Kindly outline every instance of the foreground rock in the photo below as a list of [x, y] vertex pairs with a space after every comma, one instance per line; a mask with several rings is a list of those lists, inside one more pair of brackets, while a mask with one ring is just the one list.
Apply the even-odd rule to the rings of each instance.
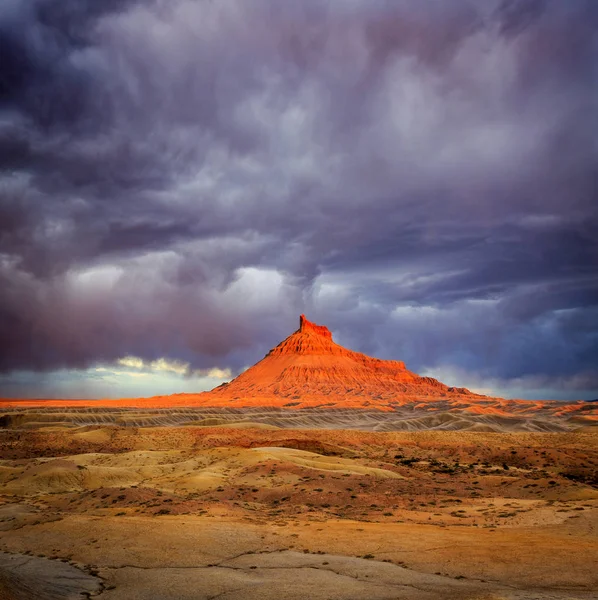
[[19, 554], [11, 554], [0, 552], [0, 600], [73, 600], [83, 598], [82, 594], [95, 595], [100, 593], [103, 587], [100, 579], [89, 574], [65, 562], [58, 560], [52, 560]]

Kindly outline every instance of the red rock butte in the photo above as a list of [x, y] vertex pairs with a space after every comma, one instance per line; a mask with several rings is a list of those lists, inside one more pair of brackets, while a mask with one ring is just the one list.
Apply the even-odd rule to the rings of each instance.
[[[195, 406], [236, 408], [253, 407], [310, 408], [362, 408], [391, 410], [396, 406], [421, 400], [459, 398], [463, 399], [484, 398], [463, 388], [450, 387], [430, 377], [422, 377], [408, 370], [403, 362], [377, 359], [345, 348], [335, 343], [329, 328], [313, 323], [301, 314], [299, 321], [299, 328], [270, 351], [263, 359], [228, 383], [224, 383], [211, 391], [194, 394], [177, 394], [147, 398], [86, 401], [95, 407], [137, 406], [156, 407]], [[83, 406], [86, 400], [18, 400], [2, 399], [0, 406]]]
[[[209, 392], [111, 400], [80, 400], [0, 399], [0, 407], [15, 409], [35, 407], [69, 407], [165, 409], [183, 407], [224, 410], [272, 408], [276, 410], [331, 409], [337, 413], [342, 409], [407, 413], [414, 416], [430, 413], [433, 422], [418, 423], [418, 427], [447, 427], [446, 420], [451, 420], [451, 427], [464, 428], [463, 418], [514, 418], [531, 423], [530, 418], [538, 416], [577, 419], [579, 426], [594, 425], [598, 420], [598, 407], [582, 402], [565, 403], [553, 401], [509, 400], [478, 395], [462, 387], [450, 387], [431, 377], [423, 377], [407, 369], [402, 361], [376, 359], [334, 343], [329, 328], [311, 322], [301, 314], [298, 329], [271, 350], [263, 359], [228, 383], [224, 383]], [[543, 422], [537, 426], [541, 430], [547, 425]], [[475, 426], [488, 427], [488, 423]]]
[[345, 348], [335, 343], [328, 328], [311, 322], [301, 314], [299, 328], [269, 352], [263, 359], [230, 382], [208, 392], [211, 397], [241, 402], [260, 399], [260, 404], [284, 406], [326, 404], [332, 402], [336, 405], [346, 407], [370, 406], [378, 404], [386, 405], [390, 399], [399, 401], [446, 397], [471, 397], [476, 396], [464, 388], [455, 388], [447, 386], [433, 378], [420, 376], [408, 370], [403, 362], [377, 359]]

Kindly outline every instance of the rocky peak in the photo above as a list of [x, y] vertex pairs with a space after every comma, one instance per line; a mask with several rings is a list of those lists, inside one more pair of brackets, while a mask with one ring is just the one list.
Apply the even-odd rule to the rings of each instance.
[[277, 355], [336, 355], [348, 352], [333, 341], [331, 332], [328, 328], [311, 322], [303, 315], [301, 315], [299, 328], [269, 352], [268, 356]]
[[298, 329], [277, 345], [260, 361], [227, 384], [209, 392], [215, 397], [226, 397], [231, 402], [259, 403], [271, 406], [312, 406], [379, 407], [383, 410], [392, 410], [389, 405], [416, 399], [446, 397], [462, 398], [471, 395], [465, 390], [453, 389], [431, 378], [420, 377], [406, 368], [403, 362], [377, 359], [358, 352], [354, 352], [335, 343], [328, 328], [311, 322], [302, 314]]
[[330, 331], [327, 327], [315, 324], [307, 319], [304, 314], [300, 314], [300, 326], [297, 333], [305, 333], [312, 332], [332, 340], [332, 335]]

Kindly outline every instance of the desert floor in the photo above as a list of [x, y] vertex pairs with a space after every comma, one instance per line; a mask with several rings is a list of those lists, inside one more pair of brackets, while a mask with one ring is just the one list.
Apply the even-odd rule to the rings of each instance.
[[454, 431], [376, 432], [349, 430], [298, 430], [261, 427], [129, 427], [113, 426], [10, 428], [0, 430], [0, 599], [100, 598], [104, 600], [217, 599], [224, 600], [278, 599], [581, 599], [598, 598], [598, 433], [487, 433]]

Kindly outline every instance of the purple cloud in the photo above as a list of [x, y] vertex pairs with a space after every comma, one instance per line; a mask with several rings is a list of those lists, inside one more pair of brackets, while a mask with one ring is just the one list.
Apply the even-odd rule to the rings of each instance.
[[596, 87], [598, 11], [591, 0], [449, 2], [307, 1], [299, 3], [183, 0], [110, 2], [34, 0], [5, 2], [0, 9], [0, 293], [0, 372], [79, 369], [133, 355], [149, 361], [165, 357], [202, 369], [231, 367], [235, 371], [253, 362], [294, 328], [300, 311], [331, 326], [339, 339], [356, 349], [406, 361], [413, 370], [453, 367], [495, 381], [527, 378], [561, 390], [563, 381], [593, 381], [598, 350], [597, 204]]

